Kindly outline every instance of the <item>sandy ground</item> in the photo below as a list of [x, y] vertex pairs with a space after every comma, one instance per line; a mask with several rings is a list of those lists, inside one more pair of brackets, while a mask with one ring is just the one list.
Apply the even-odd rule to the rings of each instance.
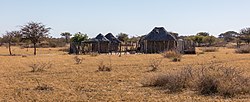
[[[166, 90], [161, 90], [154, 88], [146, 87], [142, 87], [141, 82], [144, 78], [152, 74], [163, 73], [179, 69], [185, 66], [206, 63], [212, 61], [236, 67], [244, 71], [246, 75], [250, 75], [250, 54], [235, 54], [233, 49], [220, 48], [218, 52], [214, 52], [197, 55], [184, 55], [181, 60], [181, 62], [172, 62], [168, 59], [163, 59], [160, 69], [155, 72], [148, 73], [149, 68], [148, 67], [151, 61], [156, 58], [162, 58], [161, 54], [144, 55], [140, 54], [136, 55], [122, 55], [122, 57], [118, 57], [118, 55], [101, 55], [97, 56], [83, 55], [77, 56], [84, 59], [82, 64], [75, 64], [74, 59], [75, 55], [68, 55], [66, 52], [58, 51], [63, 48], [43, 48], [38, 49], [38, 55], [33, 57], [32, 53], [33, 49], [20, 49], [17, 47], [13, 47], [13, 53], [20, 55], [27, 55], [27, 57], [17, 56], [8, 56], [8, 49], [4, 47], [0, 47], [0, 100], [5, 101], [78, 101], [133, 101], [137, 102], [141, 101], [152, 102], [158, 101], [191, 102], [207, 102], [222, 101], [243, 102], [241, 101], [249, 102], [250, 100], [249, 96], [237, 98], [227, 99], [215, 96], [202, 96], [192, 91], [185, 91], [181, 93], [169, 94], [164, 91]], [[46, 63], [48, 62], [52, 63], [52, 67], [42, 72], [29, 72], [33, 69], [29, 67], [32, 63]], [[112, 72], [96, 72], [101, 61], [104, 61], [104, 65], [109, 65], [111, 60]], [[52, 89], [44, 90], [37, 90], [36, 87], [44, 85]]]

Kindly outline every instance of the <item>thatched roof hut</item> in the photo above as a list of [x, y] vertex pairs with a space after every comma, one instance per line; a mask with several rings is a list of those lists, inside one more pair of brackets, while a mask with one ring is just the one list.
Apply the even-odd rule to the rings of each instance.
[[100, 34], [98, 34], [95, 38], [91, 39], [88, 40], [83, 42], [83, 45], [88, 48], [86, 48], [88, 52], [93, 52], [104, 53], [108, 53], [109, 51], [109, 46], [110, 42], [104, 35]]
[[163, 27], [155, 27], [152, 31], [140, 40], [142, 42], [140, 43], [141, 51], [144, 53], [159, 53], [165, 51], [171, 50], [175, 50], [177, 45], [177, 41], [175, 37], [167, 32]]
[[112, 33], [108, 33], [107, 35], [104, 36], [110, 41], [112, 42], [110, 43], [121, 43], [121, 41], [117, 38], [115, 36], [114, 37]]
[[113, 35], [112, 33], [108, 33], [105, 37], [110, 41], [110, 48], [109, 46], [110, 50], [109, 48], [110, 52], [115, 51], [115, 52], [119, 51], [119, 46], [120, 48], [121, 41], [114, 36]]

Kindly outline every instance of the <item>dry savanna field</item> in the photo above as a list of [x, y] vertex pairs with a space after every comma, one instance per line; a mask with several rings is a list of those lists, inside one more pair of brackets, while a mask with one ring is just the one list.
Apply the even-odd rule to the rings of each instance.
[[[21, 49], [17, 47], [13, 47], [13, 52], [17, 56], [8, 56], [8, 49], [4, 47], [0, 47], [0, 100], [3, 101], [133, 101], [137, 102], [142, 101], [148, 101], [153, 102], [158, 101], [191, 102], [203, 102], [226, 101], [239, 102], [246, 101], [244, 102], [250, 101], [249, 95], [238, 96], [231, 98], [225, 98], [217, 95], [209, 96], [199, 95], [196, 91], [186, 90], [182, 92], [174, 93], [169, 93], [164, 90], [154, 87], [143, 87], [142, 83], [150, 76], [165, 73], [170, 73], [186, 66], [194, 66], [200, 64], [204, 64], [212, 62], [235, 67], [243, 71], [245, 76], [250, 76], [250, 54], [236, 54], [235, 49], [221, 48], [216, 52], [205, 52], [204, 54], [188, 55], [183, 55], [180, 62], [174, 62], [164, 57], [157, 71], [149, 72], [147, 71], [150, 70], [149, 65], [154, 59], [161, 59], [163, 55], [157, 54], [150, 54], [123, 55], [120, 57], [117, 55], [100, 55], [96, 56], [84, 55], [79, 55], [78, 58], [83, 60], [80, 64], [76, 64], [75, 57], [77, 55], [68, 55], [67, 53], [60, 50], [65, 48], [38, 48], [38, 56], [32, 56], [33, 49]], [[32, 68], [40, 63], [46, 64], [44, 71], [32, 72]], [[105, 66], [112, 66], [112, 70], [110, 72], [104, 71], [97, 71], [102, 61]], [[200, 52], [199, 47], [196, 51]]]

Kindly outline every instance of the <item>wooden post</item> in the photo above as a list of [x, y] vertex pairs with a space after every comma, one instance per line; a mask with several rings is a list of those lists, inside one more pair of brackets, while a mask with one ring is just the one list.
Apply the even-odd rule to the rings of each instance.
[[121, 45], [121, 43], [119, 44], [120, 48], [120, 53], [119, 57], [121, 57], [122, 50]]
[[169, 41], [167, 41], [167, 51], [169, 51]]
[[148, 53], [147, 49], [148, 51], [147, 44], [147, 40], [144, 41], [145, 45], [144, 44], [146, 53]]
[[100, 42], [98, 40], [98, 52], [100, 55]]
[[163, 42], [164, 46], [163, 44], [164, 52], [166, 48], [166, 41]]

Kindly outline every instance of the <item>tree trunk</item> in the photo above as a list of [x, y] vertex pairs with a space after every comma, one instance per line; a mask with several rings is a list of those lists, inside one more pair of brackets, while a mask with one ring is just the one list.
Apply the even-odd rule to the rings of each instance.
[[36, 55], [36, 43], [32, 43], [34, 44], [34, 55]]
[[11, 46], [11, 42], [9, 42], [9, 54], [12, 55]]
[[68, 36], [66, 36], [65, 38], [66, 40], [67, 45], [68, 43]]

